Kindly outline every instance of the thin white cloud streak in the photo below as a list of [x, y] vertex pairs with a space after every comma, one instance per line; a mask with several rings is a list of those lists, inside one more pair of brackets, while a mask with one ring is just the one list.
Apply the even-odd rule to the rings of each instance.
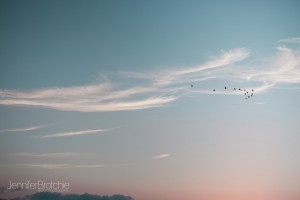
[[46, 126], [47, 125], [42, 125], [38, 126], [34, 126], [25, 128], [9, 129], [0, 130], [0, 133], [9, 132], [27, 132], [37, 130], [42, 128]]
[[284, 39], [277, 41], [280, 43], [293, 43], [300, 44], [300, 38], [298, 37], [294, 37], [296, 38], [290, 38]]
[[59, 158], [73, 156], [77, 156], [82, 154], [71, 152], [62, 152], [58, 153], [15, 153], [9, 154], [14, 156], [31, 157], [36, 157], [53, 158]]
[[101, 168], [107, 166], [106, 164], [93, 164], [79, 165], [63, 164], [22, 164], [21, 166], [32, 168], [36, 168], [49, 169], [63, 169], [80, 168]]
[[23, 164], [20, 166], [24, 167], [35, 168], [50, 169], [59, 169], [64, 168], [68, 165], [62, 164]]
[[257, 105], [264, 105], [266, 103], [262, 102], [258, 102], [253, 104]]
[[[106, 78], [102, 83], [88, 86], [69, 87], [61, 88], [51, 88], [29, 91], [5, 90], [0, 90], [0, 105], [23, 106], [28, 106], [41, 107], [64, 111], [93, 112], [99, 112], [122, 111], [146, 109], [165, 106], [175, 101], [187, 92], [197, 92], [207, 94], [211, 94], [215, 84], [208, 84], [213, 88], [195, 87], [192, 90], [188, 88], [191, 83], [197, 83], [198, 85], [212, 81], [219, 81], [236, 83], [237, 87], [251, 88], [255, 89], [255, 93], [263, 93], [280, 84], [300, 84], [300, 58], [299, 49], [288, 48], [284, 46], [279, 46], [275, 58], [270, 61], [256, 61], [257, 67], [250, 64], [254, 62], [240, 63], [250, 56], [249, 50], [245, 48], [237, 48], [226, 51], [222, 51], [221, 54], [200, 65], [193, 67], [183, 67], [180, 69], [155, 71], [151, 72], [121, 72], [122, 80], [131, 79], [137, 79], [139, 86], [134, 86], [120, 87], [121, 83], [113, 83]], [[280, 44], [288, 42], [298, 43], [299, 38], [283, 39]], [[217, 92], [213, 94], [238, 94], [232, 93]]]
[[174, 70], [173, 75], [182, 75], [187, 74], [196, 73], [217, 68], [226, 66], [231, 64], [245, 59], [249, 56], [249, 52], [247, 49], [243, 48], [235, 48], [237, 49], [233, 49], [226, 51], [222, 50], [222, 55], [204, 64], [193, 68], [175, 71]]
[[87, 130], [78, 131], [72, 132], [65, 132], [50, 134], [45, 135], [41, 136], [37, 136], [37, 138], [48, 138], [61, 137], [65, 137], [76, 136], [80, 135], [93, 134], [102, 132], [106, 132], [114, 129], [95, 129], [93, 130], [89, 129]]
[[153, 159], [161, 159], [171, 156], [171, 154], [162, 154], [154, 156], [153, 155]]
[[[130, 165], [128, 164], [111, 164], [107, 163], [101, 164], [68, 164], [64, 163], [52, 164], [48, 163], [40, 164], [33, 163], [31, 164], [26, 164], [8, 165], [4, 165], [7, 166], [12, 166], [25, 167], [32, 168], [49, 169], [74, 169], [78, 168], [82, 169], [86, 168], [87, 169], [96, 168], [111, 167], [128, 166]], [[2, 166], [4, 166], [3, 164]]]
[[108, 165], [103, 164], [100, 164], [96, 165], [73, 165], [69, 167], [71, 168], [99, 168], [107, 166]]

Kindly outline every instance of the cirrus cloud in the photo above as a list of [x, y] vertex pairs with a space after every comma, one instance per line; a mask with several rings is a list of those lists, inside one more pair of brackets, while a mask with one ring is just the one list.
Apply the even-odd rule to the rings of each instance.
[[171, 156], [171, 154], [159, 154], [161, 155], [157, 155], [153, 156], [153, 159], [161, 159]]
[[37, 130], [42, 128], [46, 126], [47, 125], [41, 125], [39, 126], [34, 126], [30, 127], [22, 128], [8, 129], [0, 130], [0, 133], [15, 132], [27, 132]]
[[249, 53], [246, 49], [241, 48], [226, 51], [222, 51], [221, 55], [200, 66], [169, 71], [149, 73], [132, 73], [128, 72], [125, 77], [129, 79], [136, 78], [146, 80], [150, 80], [150, 83], [144, 84], [142, 82], [140, 86], [119, 87], [117, 83], [113, 83], [106, 78], [104, 82], [94, 85], [73, 87], [40, 89], [29, 91], [7, 90], [0, 90], [0, 105], [21, 106], [41, 107], [64, 111], [95, 112], [106, 112], [113, 111], [136, 110], [164, 106], [178, 99], [181, 91], [185, 90], [187, 86], [177, 85], [180, 83], [197, 81], [195, 74], [199, 74], [203, 71], [211, 70], [225, 66], [245, 59]]
[[93, 134], [102, 132], [106, 132], [111, 130], [113, 129], [90, 129], [86, 130], [77, 131], [69, 132], [65, 132], [50, 134], [45, 135], [41, 136], [37, 136], [37, 138], [50, 138], [63, 137], [76, 136], [80, 135]]
[[[255, 60], [255, 58], [249, 62], [245, 62], [250, 56], [250, 51], [246, 48], [241, 48], [231, 49], [226, 51], [222, 50], [220, 55], [214, 57], [200, 65], [192, 67], [185, 67], [168, 70], [164, 69], [152, 71], [140, 72], [120, 72], [121, 79], [113, 82], [106, 77], [101, 83], [85, 86], [54, 88], [39, 89], [29, 91], [7, 90], [0, 90], [0, 105], [41, 107], [63, 111], [94, 112], [101, 112], [120, 111], [145, 109], [165, 106], [175, 101], [188, 92], [196, 92], [210, 95], [216, 82], [231, 82], [231, 83], [247, 89], [255, 89], [255, 93], [262, 93], [267, 91], [277, 85], [288, 85], [300, 83], [300, 52], [298, 48], [287, 47], [283, 44], [290, 43], [299, 44], [299, 38], [280, 39], [276, 55], [271, 59], [263, 59], [268, 61]], [[121, 80], [131, 80], [133, 79], [137, 80], [137, 85], [124, 85]], [[197, 83], [198, 87], [194, 87], [193, 90], [189, 89], [190, 83]], [[239, 94], [234, 92], [228, 93], [217, 91], [213, 94]]]

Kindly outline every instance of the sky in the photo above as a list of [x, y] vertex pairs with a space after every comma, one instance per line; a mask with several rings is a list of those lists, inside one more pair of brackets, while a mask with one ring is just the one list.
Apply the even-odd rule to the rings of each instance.
[[129, 1], [113, 0], [13, 1], [1, 0], [0, 5], [0, 187], [0, 198], [9, 198], [37, 192], [32, 190], [9, 191], [5, 189], [11, 182], [42, 181], [65, 181], [71, 183], [68, 193], [106, 195], [121, 194], [128, 195], [137, 200], [199, 199], [214, 200], [296, 200], [300, 198], [300, 120], [300, 2], [295, 0], [261, 1], [191, 1]]

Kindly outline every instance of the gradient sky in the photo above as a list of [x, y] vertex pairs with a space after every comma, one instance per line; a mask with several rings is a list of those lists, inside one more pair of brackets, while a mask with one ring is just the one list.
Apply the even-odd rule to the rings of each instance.
[[[0, 4], [0, 187], [7, 187], [10, 181], [20, 182], [41, 180], [46, 181], [64, 180], [70, 182], [71, 188], [70, 193], [88, 193], [104, 195], [119, 193], [129, 195], [138, 200], [196, 199], [233, 200], [297, 200], [300, 196], [300, 91], [300, 2], [295, 0], [261, 1], [123, 1], [6, 1], [2, 0]], [[234, 91], [234, 87], [250, 90], [254, 88], [254, 96], [247, 100], [241, 91]], [[33, 191], [10, 192], [3, 190], [0, 198], [16, 196]]]

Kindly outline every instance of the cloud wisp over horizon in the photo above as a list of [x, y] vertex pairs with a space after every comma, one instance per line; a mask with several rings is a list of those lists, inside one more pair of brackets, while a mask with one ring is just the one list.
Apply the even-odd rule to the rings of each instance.
[[161, 159], [166, 158], [171, 156], [171, 154], [164, 153], [166, 154], [162, 154], [153, 156], [153, 159]]
[[51, 169], [62, 169], [79, 168], [101, 168], [107, 166], [106, 164], [87, 164], [79, 165], [63, 164], [21, 164], [22, 167], [34, 168]]
[[0, 133], [15, 132], [27, 132], [37, 130], [42, 128], [48, 125], [38, 125], [40, 126], [35, 126], [23, 128], [7, 129], [0, 130]]
[[102, 132], [105, 132], [113, 130], [114, 129], [89, 129], [87, 130], [76, 131], [70, 132], [63, 132], [51, 134], [49, 134], [41, 136], [37, 136], [34, 138], [51, 138], [62, 137], [66, 137], [82, 135], [90, 134], [94, 134]]
[[[120, 72], [119, 75], [126, 79], [134, 79], [138, 81], [138, 85], [130, 85], [126, 87], [121, 87], [122, 83], [117, 82], [113, 82], [106, 78], [101, 83], [92, 85], [72, 87], [39, 89], [30, 91], [4, 90], [0, 90], [0, 105], [41, 107], [64, 111], [93, 112], [103, 112], [133, 110], [137, 110], [165, 106], [175, 101], [188, 92], [193, 92], [207, 94], [211, 94], [214, 85], [210, 88], [201, 87], [190, 90], [190, 84], [213, 81], [228, 82], [248, 89], [252, 88], [257, 93], [263, 93], [279, 84], [300, 84], [300, 55], [299, 48], [290, 48], [284, 45], [289, 43], [299, 44], [300, 38], [290, 38], [278, 41], [279, 45], [276, 56], [268, 61], [245, 62], [245, 60], [250, 58], [250, 51], [245, 48], [238, 48], [225, 51], [221, 51], [221, 54], [200, 65], [193, 67], [182, 67], [181, 69], [148, 71], [146, 72]], [[224, 91], [217, 91], [213, 94], [225, 94]], [[239, 94], [233, 92], [232, 94]], [[250, 63], [256, 63], [255, 65]]]
[[51, 169], [67, 169], [94, 168], [113, 167], [115, 167], [128, 166], [132, 164], [120, 163], [121, 164], [115, 163], [117, 164], [111, 163], [83, 163], [85, 164], [79, 163], [20, 163], [16, 164], [0, 164], [0, 167], [18, 167], [25, 168], [23, 167], [30, 168]]
[[33, 152], [29, 153], [30, 152], [23, 153], [23, 152], [21, 153], [12, 153], [9, 155], [18, 156], [30, 157], [45, 158], [60, 158], [72, 156], [76, 156], [81, 155], [81, 154], [73, 152], [67, 152], [51, 153], [31, 153]]

